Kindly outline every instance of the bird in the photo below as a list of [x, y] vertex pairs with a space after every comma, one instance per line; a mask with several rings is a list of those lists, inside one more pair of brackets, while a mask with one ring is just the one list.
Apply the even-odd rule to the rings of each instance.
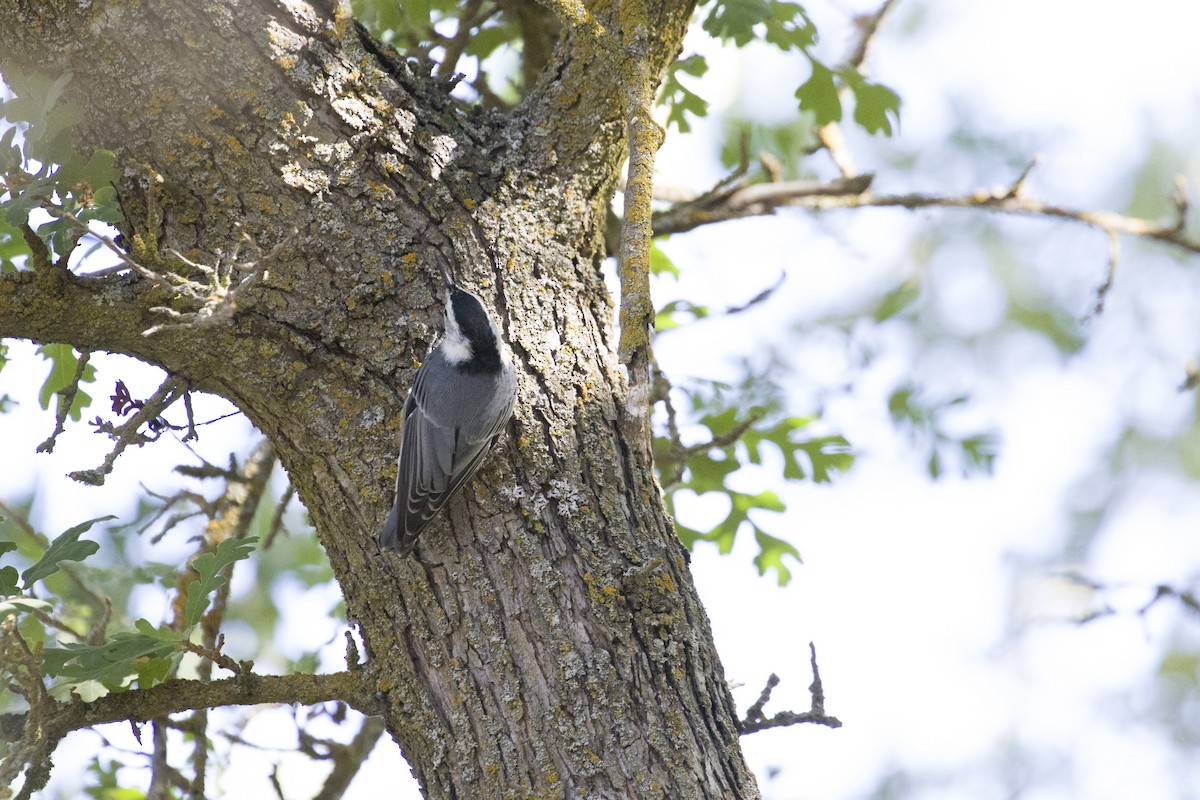
[[479, 468], [512, 415], [517, 394], [517, 378], [510, 353], [493, 318], [478, 295], [455, 284], [448, 274], [444, 274], [446, 305], [444, 333], [419, 368], [404, 406], [395, 500], [378, 538], [380, 546], [407, 555], [413, 551], [418, 535]]

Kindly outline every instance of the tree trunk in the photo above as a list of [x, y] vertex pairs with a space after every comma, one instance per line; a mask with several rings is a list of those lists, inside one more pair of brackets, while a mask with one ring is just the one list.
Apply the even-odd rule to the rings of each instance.
[[[283, 242], [266, 275], [227, 322], [141, 334], [164, 319], [151, 309], [180, 302], [168, 289], [135, 275], [83, 278], [52, 268], [0, 277], [0, 334], [127, 353], [159, 365], [196, 388], [229, 397], [271, 439], [313, 521], [369, 652], [364, 674], [387, 700], [386, 725], [432, 798], [542, 797], [741, 798], [759, 794], [740, 751], [736, 713], [689, 570], [641, 442], [626, 441], [617, 419], [625, 387], [611, 347], [611, 305], [598, 268], [604, 255], [600, 233], [624, 152], [625, 118], [619, 64], [636, 29], [652, 75], [659, 75], [678, 49], [693, 2], [591, 4], [596, 27], [563, 36], [536, 88], [513, 114], [463, 108], [428, 71], [380, 52], [340, 10], [270, 1], [31, 4], [0, 0], [1, 58], [73, 74], [64, 99], [87, 110], [79, 147], [113, 149], [125, 171], [119, 189], [131, 251], [150, 268], [182, 270], [171, 249], [198, 263], [231, 256], [245, 232], [263, 253]], [[420, 359], [441, 330], [440, 276], [442, 263], [496, 308], [520, 374], [519, 406], [507, 434], [463, 494], [422, 534], [414, 558], [379, 552], [374, 537], [391, 501], [400, 407]]]

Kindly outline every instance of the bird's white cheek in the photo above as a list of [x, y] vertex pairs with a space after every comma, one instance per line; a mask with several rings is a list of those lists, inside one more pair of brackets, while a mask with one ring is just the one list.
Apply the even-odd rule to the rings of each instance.
[[460, 364], [465, 362], [471, 358], [472, 352], [469, 344], [463, 337], [448, 336], [441, 345], [443, 353], [447, 361], [453, 364]]

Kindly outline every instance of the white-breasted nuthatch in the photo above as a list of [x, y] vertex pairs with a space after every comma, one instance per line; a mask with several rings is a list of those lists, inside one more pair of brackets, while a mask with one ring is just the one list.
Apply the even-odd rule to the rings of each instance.
[[455, 495], [478, 468], [512, 415], [518, 385], [511, 357], [495, 323], [478, 296], [456, 285], [446, 276], [447, 299], [444, 335], [419, 368], [412, 388], [404, 407], [395, 502], [379, 535], [379, 545], [407, 554], [413, 550], [417, 536], [433, 516]]

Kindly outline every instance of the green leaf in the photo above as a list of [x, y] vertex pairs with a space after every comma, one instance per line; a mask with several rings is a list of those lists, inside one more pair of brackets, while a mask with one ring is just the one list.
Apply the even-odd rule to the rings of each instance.
[[94, 785], [86, 787], [82, 790], [94, 800], [146, 800], [146, 794], [139, 789], [123, 787], [118, 780], [118, 770], [124, 768], [124, 764], [114, 761], [109, 761], [107, 766], [102, 766], [98, 757], [92, 761], [88, 769], [96, 777]]
[[93, 680], [110, 691], [125, 688], [132, 678], [140, 674], [165, 674], [162, 668], [171, 666], [171, 657], [181, 652], [180, 635], [176, 633], [173, 638], [168, 639], [155, 629], [153, 634], [126, 632], [117, 633], [100, 645], [65, 643], [57, 647], [48, 647], [42, 652], [47, 673], [75, 686], [78, 694], [81, 685]]
[[893, 124], [899, 124], [900, 97], [891, 88], [864, 80], [857, 83], [850, 84], [856, 97], [854, 116], [855, 121], [865, 130], [871, 134], [882, 133], [887, 136], [893, 135]]
[[79, 524], [69, 529], [56, 538], [48, 547], [40, 560], [22, 573], [23, 586], [27, 589], [34, 583], [59, 570], [59, 562], [64, 561], [81, 561], [92, 555], [99, 549], [99, 545], [92, 541], [80, 541], [79, 537], [98, 522], [116, 519], [114, 515], [105, 515]]
[[[694, 305], [685, 299], [668, 302], [662, 309], [657, 312], [655, 323], [657, 332], [663, 332], [678, 327], [687, 322], [705, 318], [711, 314], [711, 309], [705, 306]], [[677, 314], [685, 314], [691, 317], [690, 321], [677, 318]]]
[[753, 495], [742, 493], [731, 493], [735, 507], [742, 511], [747, 512], [757, 509], [761, 509], [781, 513], [786, 510], [786, 506], [779, 498], [777, 494], [771, 491], [764, 491]]
[[782, 50], [798, 49], [805, 50], [817, 42], [817, 30], [803, 8], [798, 4], [773, 0], [769, 18], [765, 22], [765, 31], [764, 40]]
[[995, 460], [998, 450], [998, 441], [996, 436], [989, 434], [980, 434], [964, 438], [959, 443], [963, 453], [964, 461], [964, 471], [968, 473], [979, 472], [986, 474], [992, 474]]
[[656, 243], [652, 243], [650, 251], [650, 268], [651, 274], [658, 276], [668, 274], [677, 279], [680, 275], [680, 270], [662, 250]]
[[919, 277], [914, 274], [906, 279], [885, 295], [876, 307], [873, 314], [874, 321], [879, 323], [887, 320], [909, 308], [921, 294], [921, 282]]
[[118, 171], [115, 166], [116, 155], [112, 151], [97, 149], [92, 153], [87, 162], [82, 162], [82, 158], [77, 156], [64, 163], [56, 173], [56, 180], [71, 192], [76, 184], [86, 180], [95, 191], [109, 184], [119, 177]]
[[801, 110], [810, 112], [816, 119], [817, 125], [827, 125], [832, 122], [836, 122], [842, 118], [842, 102], [838, 97], [837, 87], [833, 81], [833, 71], [815, 59], [810, 59], [812, 63], [812, 73], [796, 92], [796, 99], [800, 101]]
[[227, 539], [221, 542], [214, 551], [198, 557], [193, 563], [192, 568], [197, 572], [199, 577], [188, 585], [187, 600], [185, 606], [185, 621], [188, 626], [197, 625], [208, 606], [208, 595], [228, 582], [228, 578], [219, 572], [238, 561], [248, 558], [258, 540], [256, 536], [243, 539]]
[[725, 479], [740, 468], [740, 464], [730, 455], [718, 460], [708, 453], [703, 453], [689, 459], [687, 465], [690, 477], [685, 486], [700, 494], [711, 491], [725, 491]]
[[790, 581], [792, 574], [785, 563], [785, 558], [792, 558], [798, 563], [803, 563], [800, 553], [793, 545], [786, 541], [770, 535], [760, 529], [756, 528], [755, 537], [760, 550], [759, 554], [754, 558], [754, 564], [758, 569], [760, 576], [765, 574], [768, 569], [772, 569], [776, 571], [778, 585], [782, 587]]
[[1064, 313], [1059, 308], [1047, 309], [1014, 302], [1009, 306], [1009, 318], [1017, 325], [1042, 334], [1047, 338], [1064, 354], [1074, 354], [1082, 348], [1086, 340], [1080, 333], [1080, 319]]
[[703, 29], [714, 37], [723, 41], [733, 40], [738, 47], [743, 47], [756, 37], [754, 27], [766, 21], [772, 14], [771, 3], [766, 0], [717, 0], [702, 24]]
[[[25, 262], [30, 254], [24, 239], [19, 231], [9, 225], [5, 218], [0, 218], [0, 274], [15, 272], [18, 267], [18, 261]], [[0, 208], [5, 204], [0, 203]]]
[[[0, 618], [6, 617], [10, 614], [14, 614], [36, 610], [45, 610], [52, 607], [50, 603], [39, 599], [26, 597], [11, 597], [0, 602]], [[12, 569], [15, 574], [15, 569], [8, 567], [4, 569]]]
[[464, 53], [482, 61], [491, 55], [502, 46], [509, 45], [516, 45], [520, 38], [519, 28], [513, 24], [487, 25], [477, 31], [471, 38]]
[[0, 569], [0, 595], [7, 597], [19, 594], [20, 590], [18, 583], [19, 578], [19, 574], [16, 568], [12, 566], [5, 566]]
[[[50, 399], [61, 392], [69, 386], [78, 364], [78, 356], [72, 346], [64, 344], [48, 344], [38, 348], [37, 353], [51, 361], [51, 369], [39, 393], [39, 400], [43, 409], [49, 409]], [[90, 405], [91, 396], [79, 389], [73, 399], [69, 417], [76, 421], [81, 418], [83, 409]], [[80, 385], [95, 381], [95, 367], [88, 363], [81, 376]], [[60, 394], [58, 402], [63, 402]]]
[[692, 129], [687, 115], [703, 118], [708, 113], [708, 102], [685, 86], [679, 79], [680, 72], [696, 77], [703, 76], [709, 67], [703, 56], [693, 55], [676, 61], [669, 67], [660, 90], [658, 104], [668, 106], [667, 128], [674, 124], [681, 133], [688, 133]]
[[899, 423], [903, 421], [920, 422], [924, 420], [924, 413], [913, 403], [915, 388], [912, 384], [904, 384], [893, 391], [888, 400], [888, 409], [893, 423]]
[[783, 180], [792, 180], [806, 177], [809, 169], [805, 155], [819, 145], [815, 118], [812, 112], [803, 111], [791, 119], [775, 126], [747, 119], [727, 120], [721, 147], [720, 156], [722, 164], [729, 168], [739, 167], [745, 153], [768, 153], [777, 159], [782, 168], [779, 177]]
[[854, 458], [849, 443], [843, 436], [835, 435], [817, 438], [797, 444], [797, 449], [803, 451], [808, 457], [813, 471], [812, 480], [817, 483], [829, 482], [832, 478], [833, 473], [843, 473], [852, 466]]

